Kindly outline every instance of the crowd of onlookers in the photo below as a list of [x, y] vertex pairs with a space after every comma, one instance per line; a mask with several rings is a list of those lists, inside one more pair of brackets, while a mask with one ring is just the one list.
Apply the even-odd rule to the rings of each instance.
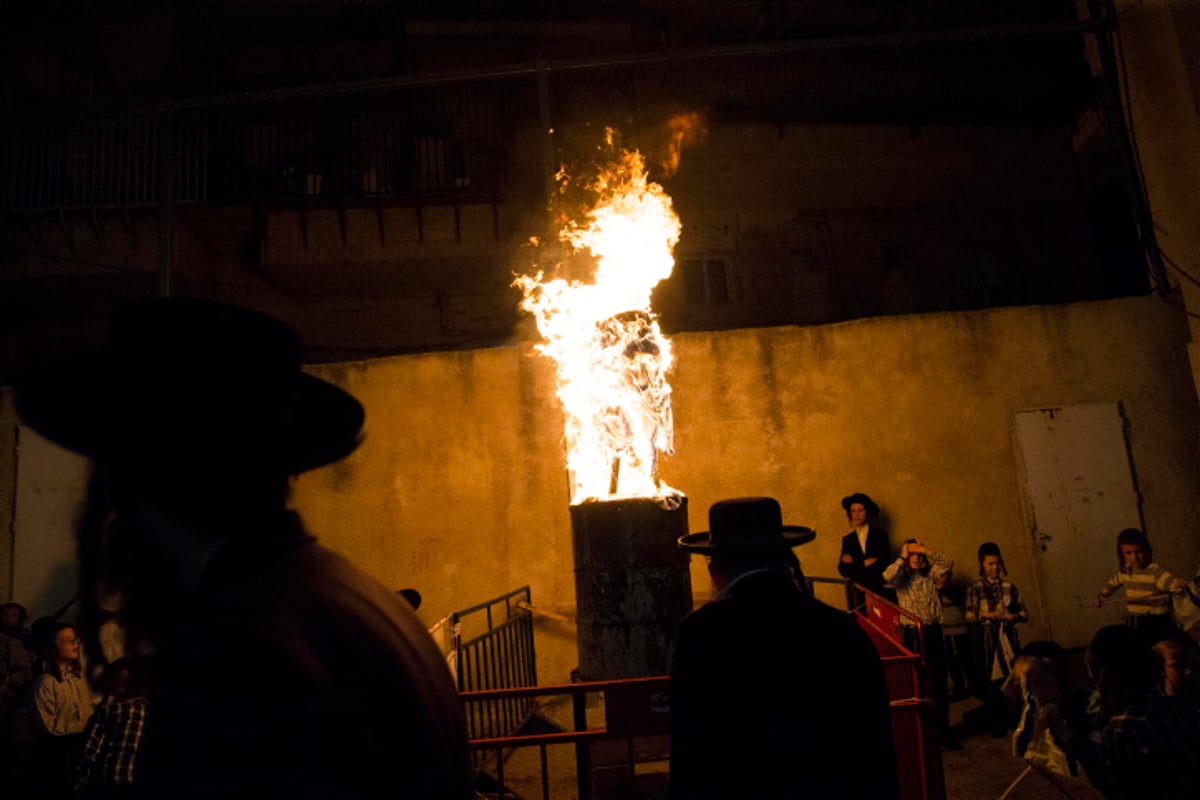
[[1142, 530], [1124, 529], [1117, 536], [1118, 571], [1106, 582], [1096, 598], [1097, 605], [1108, 604], [1118, 590], [1124, 589], [1125, 624], [1104, 626], [1095, 634], [1083, 655], [1086, 679], [1074, 682], [1064, 652], [1050, 642], [1031, 643], [1014, 659], [1009, 698], [1022, 706], [1014, 741], [1015, 750], [1031, 762], [1063, 774], [1075, 774], [1081, 764], [1088, 780], [1107, 798], [1194, 797], [1200, 784], [1200, 644], [1196, 638], [1197, 580], [1183, 581], [1152, 561], [1152, 545]]
[[1100, 588], [1094, 604], [1125, 603], [1125, 623], [1101, 628], [1083, 653], [1082, 670], [1058, 644], [1044, 640], [1021, 645], [1017, 626], [1030, 619], [1017, 588], [1009, 579], [998, 545], [987, 541], [978, 547], [978, 577], [963, 590], [952, 579], [953, 560], [913, 538], [903, 542], [898, 558], [887, 564], [886, 531], [871, 531], [870, 522], [880, 511], [867, 495], [855, 494], [842, 501], [854, 530], [844, 538], [839, 572], [896, 602], [905, 611], [904, 644], [924, 656], [939, 740], [949, 750], [963, 747], [949, 725], [948, 702], [974, 696], [983, 702], [963, 714], [965, 731], [1012, 737], [1014, 752], [1042, 768], [1063, 775], [1078, 775], [1081, 764], [1088, 780], [1107, 797], [1192, 797], [1200, 788], [1200, 646], [1196, 618], [1200, 613], [1200, 576], [1190, 582], [1178, 578], [1153, 561], [1151, 544], [1143, 531], [1129, 528], [1117, 534], [1118, 571]]
[[[362, 443], [365, 408], [350, 392], [301, 370], [303, 344], [293, 329], [276, 319], [239, 307], [190, 298], [135, 298], [114, 311], [103, 346], [33, 366], [13, 387], [21, 422], [56, 444], [91, 459], [93, 467], [77, 533], [79, 584], [76, 628], [57, 628], [32, 642], [43, 668], [23, 694], [33, 753], [35, 796], [93, 793], [90, 786], [112, 776], [114, 785], [94, 791], [98, 795], [136, 794], [156, 799], [418, 797], [433, 800], [471, 800], [474, 794], [464, 706], [440, 650], [405, 599], [315, 540], [291, 505], [297, 475], [345, 459]], [[115, 689], [107, 702], [73, 686], [117, 682], [118, 655], [154, 653], [149, 705], [128, 704]], [[136, 760], [108, 751], [109, 731], [114, 743], [138, 742]], [[109, 648], [104, 629], [111, 620], [119, 628], [121, 648]], [[143, 662], [135, 661], [129, 685], [136, 689]], [[81, 633], [87, 662], [78, 653]]]
[[[973, 697], [983, 702], [963, 715], [966, 731], [1012, 738], [1014, 753], [1047, 771], [1074, 776], [1082, 772], [1107, 798], [1189, 796], [1200, 780], [1200, 649], [1193, 626], [1185, 631], [1173, 610], [1195, 604], [1195, 582], [1182, 581], [1151, 560], [1152, 549], [1144, 532], [1127, 528], [1117, 538], [1119, 569], [1097, 593], [1097, 606], [1117, 601], [1123, 589], [1126, 623], [1100, 629], [1083, 655], [1083, 670], [1060, 645], [1045, 640], [1021, 644], [1017, 626], [1030, 619], [1018, 589], [1009, 579], [999, 546], [988, 541], [978, 547], [978, 578], [963, 586], [952, 580], [953, 560], [916, 539], [905, 540], [896, 559], [882, 564], [862, 545], [857, 554], [864, 568], [850, 576], [875, 588], [907, 612], [904, 643], [924, 655], [939, 740], [947, 749], [962, 749], [949, 727], [948, 703]], [[45, 616], [26, 627], [26, 608], [12, 601], [0, 609], [0, 775], [25, 797], [55, 800], [128, 797], [137, 776], [138, 749], [147, 720], [150, 658], [122, 657], [107, 665], [102, 674], [89, 674], [76, 625]], [[845, 551], [870, 541], [866, 531], [879, 508], [861, 493], [845, 499], [853, 530], [842, 542]], [[854, 553], [844, 554], [840, 569], [854, 573]]]
[[146, 723], [149, 662], [146, 658], [124, 657], [105, 667], [102, 674], [88, 674], [76, 625], [44, 616], [26, 628], [26, 608], [11, 601], [3, 606], [0, 630], [0, 764], [7, 788], [32, 798], [86, 798], [90, 800], [127, 796], [136, 775], [138, 746]]

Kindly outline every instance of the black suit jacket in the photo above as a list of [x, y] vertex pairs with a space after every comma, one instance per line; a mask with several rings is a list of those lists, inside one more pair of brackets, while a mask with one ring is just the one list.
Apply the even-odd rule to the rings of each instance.
[[463, 705], [440, 651], [406, 601], [306, 535], [294, 514], [280, 517], [277, 528], [230, 539], [216, 552], [175, 621], [178, 629], [161, 654], [142, 757], [144, 798], [295, 798], [301, 800], [359, 800], [406, 797], [428, 800], [469, 800], [474, 796]]
[[747, 575], [725, 594], [689, 615], [680, 625], [671, 677], [672, 729], [669, 796], [674, 800], [749, 798], [897, 798], [898, 787], [887, 691], [882, 667], [873, 645], [848, 615], [800, 592], [785, 574], [774, 571]]
[[[856, 582], [878, 593], [886, 594], [883, 577], [883, 570], [892, 560], [887, 531], [870, 526], [868, 532], [865, 553], [860, 547], [856, 531], [851, 531], [842, 538], [841, 552], [839, 556], [838, 573], [843, 577], [851, 581]], [[844, 563], [840, 557], [844, 555], [850, 555], [854, 561], [851, 565]], [[876, 562], [868, 567], [864, 563], [867, 558], [875, 558]]]

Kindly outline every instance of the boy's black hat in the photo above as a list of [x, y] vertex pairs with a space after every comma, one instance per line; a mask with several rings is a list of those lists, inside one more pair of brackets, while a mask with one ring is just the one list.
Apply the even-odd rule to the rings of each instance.
[[880, 510], [878, 505], [865, 493], [857, 492], [841, 499], [841, 505], [845, 511], [849, 512], [850, 506], [856, 503], [862, 504], [867, 514], [868, 520], [878, 516]]

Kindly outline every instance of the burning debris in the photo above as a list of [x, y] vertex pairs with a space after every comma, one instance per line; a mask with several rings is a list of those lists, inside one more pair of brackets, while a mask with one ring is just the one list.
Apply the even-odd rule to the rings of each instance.
[[[590, 281], [546, 278], [543, 272], [517, 277], [515, 283], [525, 294], [520, 308], [533, 314], [544, 340], [537, 348], [556, 362], [559, 395], [566, 419], [566, 439], [574, 505], [588, 500], [639, 497], [677, 504], [682, 494], [664, 484], [659, 473], [659, 454], [674, 454], [671, 390], [666, 378], [672, 364], [672, 349], [649, 305], [653, 288], [671, 273], [681, 225], [662, 186], [648, 180], [644, 157], [637, 151], [620, 151], [610, 129], [606, 137], [607, 159], [595, 177], [582, 185], [594, 199], [575, 219], [566, 219], [557, 235], [565, 254], [555, 271], [565, 271], [567, 263], [589, 262], [594, 268]], [[565, 170], [559, 173], [560, 197], [572, 182]]]

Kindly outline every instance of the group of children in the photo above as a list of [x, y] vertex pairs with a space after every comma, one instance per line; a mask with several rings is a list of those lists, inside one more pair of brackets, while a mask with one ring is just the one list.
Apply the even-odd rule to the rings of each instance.
[[26, 796], [48, 800], [110, 800], [131, 795], [138, 749], [147, 714], [148, 659], [123, 657], [107, 667], [100, 679], [101, 694], [94, 693], [88, 680], [78, 630], [74, 624], [43, 617], [29, 630], [24, 628], [25, 610], [19, 603], [4, 604], [0, 654], [9, 657], [0, 661], [0, 772], [6, 775], [6, 786]]
[[950, 578], [954, 563], [947, 554], [931, 550], [916, 539], [905, 540], [898, 559], [883, 570], [884, 586], [895, 591], [898, 603], [908, 614], [901, 620], [904, 645], [923, 654], [935, 710], [935, 721], [939, 743], [950, 749], [961, 749], [961, 745], [950, 729], [947, 677], [952, 674], [956, 681], [954, 700], [965, 696], [964, 671], [969, 677], [971, 692], [982, 699], [989, 710], [1000, 701], [998, 686], [992, 678], [1004, 678], [1019, 648], [1016, 625], [1029, 619], [1017, 589], [1008, 579], [998, 545], [987, 541], [978, 549], [979, 578], [969, 585], [961, 604]]
[[[1124, 587], [1125, 624], [1141, 632], [1149, 642], [1157, 642], [1179, 631], [1182, 620], [1176, 620], [1177, 599], [1191, 599], [1194, 595], [1193, 586], [1152, 561], [1152, 547], [1145, 533], [1137, 528], [1126, 528], [1119, 533], [1117, 539], [1118, 570], [1102, 587], [1096, 597], [1096, 606], [1103, 606], [1114, 601], [1114, 595]], [[979, 547], [980, 578], [968, 587], [963, 615], [967, 623], [975, 623], [976, 653], [982, 660], [974, 674], [995, 679], [1006, 677], [1016, 655], [1021, 650], [1015, 624], [1028, 621], [1028, 613], [1021, 603], [1017, 589], [1006, 577], [1006, 570], [998, 546], [989, 542]], [[943, 603], [953, 601], [943, 589]]]
[[[1017, 626], [1030, 618], [1016, 586], [1009, 580], [999, 546], [987, 541], [978, 547], [979, 577], [963, 591], [950, 580], [952, 562], [941, 553], [933, 554], [922, 545], [906, 543], [901, 559], [886, 571], [887, 587], [900, 590], [900, 605], [915, 613], [928, 628], [933, 620], [914, 603], [913, 580], [925, 580], [937, 587], [941, 607], [939, 648], [922, 643], [937, 674], [930, 675], [936, 697], [949, 678], [954, 684], [948, 699], [957, 700], [973, 695], [984, 703], [963, 716], [969, 725], [991, 731], [995, 735], [1005, 735], [1016, 723], [1014, 706], [1002, 690], [1022, 650]], [[1114, 594], [1124, 587], [1125, 624], [1140, 631], [1148, 642], [1164, 642], [1155, 652], [1166, 675], [1175, 653], [1171, 645], [1181, 633], [1174, 610], [1182, 598], [1192, 599], [1191, 586], [1152, 561], [1152, 550], [1146, 535], [1139, 529], [1123, 529], [1117, 538], [1119, 570], [1106, 582], [1095, 599], [1098, 606], [1114, 602]], [[907, 562], [911, 552], [931, 554], [917, 558], [911, 567]], [[944, 649], [944, 654], [930, 659], [928, 651]]]

